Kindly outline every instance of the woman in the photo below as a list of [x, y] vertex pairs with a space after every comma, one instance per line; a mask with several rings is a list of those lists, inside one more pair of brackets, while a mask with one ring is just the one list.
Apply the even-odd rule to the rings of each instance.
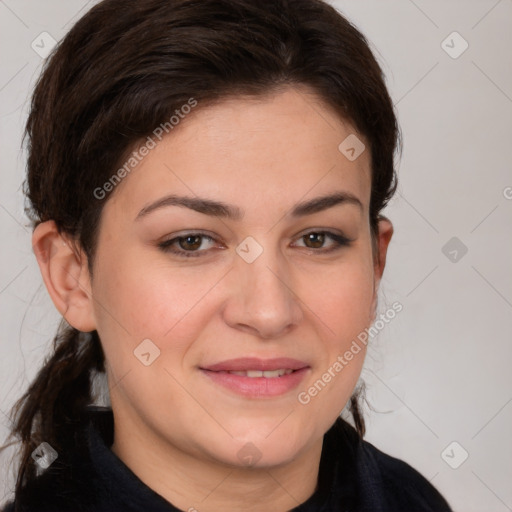
[[[49, 60], [35, 90], [27, 126], [29, 148], [27, 190], [34, 222], [33, 247], [48, 292], [64, 319], [51, 356], [17, 406], [14, 433], [23, 443], [14, 499], [6, 511], [122, 510], [199, 511], [449, 511], [445, 498], [416, 470], [364, 441], [364, 422], [358, 406], [358, 381], [367, 348], [362, 334], [375, 319], [378, 289], [394, 227], [381, 212], [396, 190], [394, 156], [400, 133], [381, 71], [361, 33], [331, 7], [318, 0], [252, 2], [248, 0], [103, 0], [72, 28]], [[92, 390], [102, 372], [107, 375], [110, 407], [97, 407]], [[355, 427], [339, 417], [348, 403]]]

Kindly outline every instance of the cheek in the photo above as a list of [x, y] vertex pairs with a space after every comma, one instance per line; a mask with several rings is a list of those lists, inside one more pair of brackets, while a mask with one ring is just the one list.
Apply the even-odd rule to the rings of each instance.
[[311, 414], [320, 417], [328, 417], [332, 422], [345, 406], [355, 387], [365, 360], [366, 345], [359, 337], [371, 324], [371, 307], [373, 300], [373, 277], [371, 265], [363, 264], [359, 261], [352, 264], [343, 265], [328, 278], [322, 278], [323, 292], [310, 293], [311, 301], [309, 306], [318, 316], [321, 321], [316, 320], [316, 325], [321, 327], [322, 331], [315, 334], [323, 341], [318, 351], [318, 363], [315, 367], [310, 380], [299, 389], [298, 402]]
[[[129, 345], [130, 349], [125, 352], [130, 354], [142, 340], [149, 338], [160, 348], [165, 347], [166, 352], [170, 349], [174, 354], [186, 350], [191, 340], [198, 336], [202, 326], [198, 319], [198, 313], [203, 312], [210, 302], [207, 296], [222, 275], [218, 269], [207, 273], [191, 268], [166, 265], [159, 262], [148, 262], [134, 255], [101, 260], [103, 261], [95, 273], [95, 284], [93, 288], [95, 312], [98, 332], [102, 341], [106, 345], [118, 344], [121, 339], [125, 347]], [[167, 342], [172, 338], [172, 346]]]
[[332, 267], [329, 272], [318, 272], [316, 280], [312, 279], [310, 275], [305, 282], [304, 295], [309, 298], [307, 305], [318, 317], [314, 324], [321, 330], [316, 332], [317, 337], [322, 340], [321, 347], [318, 352], [318, 363], [310, 379], [302, 389], [312, 411], [330, 411], [335, 415], [341, 411], [352, 393], [363, 366], [366, 352], [366, 344], [359, 337], [371, 323], [371, 313], [374, 296], [373, 263], [370, 252], [355, 251], [339, 265]]
[[325, 327], [326, 339], [331, 341], [334, 345], [342, 345], [367, 327], [371, 322], [374, 293], [374, 281], [372, 261], [368, 254], [359, 251], [355, 251], [338, 265], [334, 265], [327, 271], [317, 270], [315, 274], [308, 272], [303, 272], [303, 293], [299, 296], [308, 298], [303, 302], [319, 317]]

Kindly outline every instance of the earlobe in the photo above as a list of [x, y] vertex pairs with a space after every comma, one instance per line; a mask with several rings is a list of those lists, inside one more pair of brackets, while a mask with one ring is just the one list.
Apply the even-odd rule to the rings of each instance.
[[33, 248], [44, 282], [52, 300], [56, 307], [70, 325], [83, 332], [89, 332], [95, 330], [96, 326], [93, 313], [90, 277], [87, 266], [87, 259], [82, 250], [75, 247], [72, 240], [59, 232], [54, 221], [46, 221], [38, 225], [33, 232], [32, 241]]

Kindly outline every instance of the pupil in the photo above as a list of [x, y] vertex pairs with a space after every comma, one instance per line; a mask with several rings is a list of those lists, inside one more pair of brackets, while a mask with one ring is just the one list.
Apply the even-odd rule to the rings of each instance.
[[306, 238], [307, 242], [312, 242], [314, 248], [321, 247], [323, 244], [325, 235], [322, 233], [311, 233], [307, 235], [306, 234]]

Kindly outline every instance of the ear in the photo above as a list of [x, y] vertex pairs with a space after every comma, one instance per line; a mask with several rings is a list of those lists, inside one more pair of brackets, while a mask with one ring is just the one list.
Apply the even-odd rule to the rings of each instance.
[[56, 307], [70, 325], [80, 331], [87, 332], [95, 330], [96, 326], [93, 313], [90, 277], [87, 265], [87, 258], [83, 250], [76, 247], [74, 241], [59, 232], [54, 221], [46, 221], [38, 225], [33, 232], [32, 241], [33, 248], [44, 282], [51, 298]]
[[379, 232], [377, 242], [378, 252], [376, 256], [376, 260], [374, 263], [374, 295], [372, 305], [372, 318], [375, 319], [379, 286], [385, 268], [387, 251], [393, 232], [393, 226], [390, 220], [384, 216], [380, 216], [378, 227]]

